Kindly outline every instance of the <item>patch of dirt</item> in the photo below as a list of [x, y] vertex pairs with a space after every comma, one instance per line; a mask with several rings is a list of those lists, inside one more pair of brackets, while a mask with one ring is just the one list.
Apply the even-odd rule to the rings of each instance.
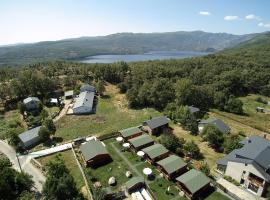
[[106, 89], [107, 94], [108, 94], [113, 98], [113, 102], [116, 107], [120, 110], [126, 112], [130, 111], [128, 109], [128, 102], [126, 98], [125, 94], [120, 94], [119, 92], [119, 88], [118, 90], [117, 86], [107, 83], [105, 87]]

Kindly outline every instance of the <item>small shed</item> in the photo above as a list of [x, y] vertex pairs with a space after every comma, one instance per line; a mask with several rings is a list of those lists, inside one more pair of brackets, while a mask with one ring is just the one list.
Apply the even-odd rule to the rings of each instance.
[[256, 107], [256, 112], [264, 113], [265, 109], [261, 107]]
[[35, 145], [39, 144], [41, 140], [40, 139], [39, 134], [38, 134], [41, 127], [41, 126], [34, 128], [26, 131], [20, 134], [19, 134], [18, 138], [19, 137], [21, 143], [24, 148], [28, 149], [35, 146]]
[[149, 133], [154, 135], [163, 133], [164, 132], [168, 130], [169, 124], [169, 120], [168, 118], [164, 116], [159, 116], [161, 117], [156, 117], [149, 120], [143, 122], [143, 128]]
[[157, 162], [157, 166], [158, 170], [162, 173], [167, 180], [172, 180], [178, 176], [186, 172], [187, 170], [187, 163], [185, 162], [179, 157], [175, 155], [170, 155], [170, 156], [164, 159]]
[[108, 152], [103, 144], [98, 140], [91, 140], [86, 143], [81, 145], [80, 147], [80, 151], [82, 152], [83, 159], [85, 163], [86, 166], [89, 166], [95, 168], [108, 163], [112, 160]]
[[72, 99], [74, 95], [74, 94], [73, 90], [68, 90], [70, 91], [65, 91], [64, 95], [65, 97], [65, 99]]
[[131, 193], [136, 190], [140, 189], [140, 188], [144, 187], [145, 184], [144, 181], [143, 177], [135, 177], [131, 178], [128, 182], [127, 181], [125, 185], [128, 192]]
[[126, 140], [128, 140], [136, 137], [142, 135], [143, 131], [138, 127], [132, 127], [130, 128], [129, 128], [122, 130], [119, 131], [122, 137]]
[[154, 144], [154, 140], [148, 135], [146, 134], [142, 134], [142, 135], [135, 138], [133, 138], [129, 140], [128, 140], [132, 147], [137, 151], [152, 145]]
[[180, 176], [176, 178], [176, 183], [179, 188], [184, 191], [186, 197], [190, 199], [194, 199], [198, 197], [199, 197], [210, 188], [210, 179], [204, 174], [200, 171], [193, 169], [191, 169], [191, 170]]
[[37, 110], [39, 107], [40, 102], [39, 98], [35, 97], [29, 97], [23, 100], [23, 104], [24, 104], [27, 111]]
[[222, 133], [227, 134], [230, 132], [230, 127], [221, 120], [216, 118], [210, 118], [206, 120], [201, 120], [199, 123], [198, 128], [200, 132], [208, 125], [212, 125], [214, 126], [222, 132]]
[[88, 84], [83, 84], [80, 88], [80, 92], [94, 92], [95, 94], [96, 90], [95, 87]]
[[154, 144], [154, 145], [147, 147], [141, 150], [145, 153], [145, 154], [148, 161], [152, 164], [153, 164], [158, 161], [166, 157], [170, 154], [169, 150], [164, 147], [163, 145], [159, 144]]

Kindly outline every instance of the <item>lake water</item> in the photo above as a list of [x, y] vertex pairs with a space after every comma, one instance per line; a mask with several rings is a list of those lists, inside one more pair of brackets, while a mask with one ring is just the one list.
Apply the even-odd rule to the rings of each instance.
[[176, 59], [180, 59], [192, 57], [195, 57], [202, 56], [210, 54], [206, 52], [201, 52], [173, 51], [154, 51], [156, 52], [152, 52], [141, 54], [135, 54], [127, 55], [123, 54], [117, 55], [102, 55], [90, 56], [85, 58], [80, 62], [89, 63], [111, 63], [120, 61], [131, 62], [139, 61], [156, 60]]

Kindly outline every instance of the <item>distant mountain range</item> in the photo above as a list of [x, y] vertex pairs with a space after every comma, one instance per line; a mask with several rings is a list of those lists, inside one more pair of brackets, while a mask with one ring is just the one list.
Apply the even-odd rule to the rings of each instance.
[[42, 42], [29, 44], [23, 44], [8, 46], [4, 46], [0, 47], [0, 66], [11, 66], [22, 65], [51, 60], [57, 60], [61, 59], [68, 60], [75, 60], [94, 55], [103, 54], [130, 54], [145, 53], [151, 51], [195, 51], [214, 52], [233, 47], [239, 44], [249, 40], [261, 34], [236, 35], [224, 33], [210, 33], [199, 31], [187, 32], [181, 31], [179, 32], [157, 33], [119, 33], [106, 36], [90, 37], [85, 37], [55, 41]]

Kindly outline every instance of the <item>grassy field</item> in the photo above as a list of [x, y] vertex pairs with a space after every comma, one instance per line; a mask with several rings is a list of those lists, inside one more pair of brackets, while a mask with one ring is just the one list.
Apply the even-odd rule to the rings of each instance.
[[[190, 134], [189, 132], [184, 130], [180, 127], [177, 125], [172, 125], [173, 129], [173, 133], [180, 138], [182, 138], [186, 140], [187, 141], [192, 141], [192, 140], [198, 145], [203, 156], [203, 160], [207, 162], [211, 169], [212, 170], [214, 169], [216, 165], [216, 161], [224, 156], [225, 156], [225, 154], [216, 152], [210, 147], [209, 147], [207, 142], [203, 142], [201, 137], [199, 135], [195, 136]], [[198, 161], [194, 161], [195, 163]]]
[[22, 123], [21, 124], [20, 116], [18, 110], [13, 110], [5, 113], [1, 119], [0, 117], [0, 138], [4, 138], [7, 133], [11, 131], [13, 131], [18, 134], [23, 132], [25, 130]]
[[[239, 98], [242, 100], [243, 104], [243, 108], [245, 115], [238, 115], [230, 113], [218, 111], [219, 110], [213, 109], [211, 113], [210, 111], [210, 116], [218, 117], [219, 118], [223, 120], [231, 127], [231, 133], [234, 134], [238, 134], [240, 130], [241, 131], [244, 132], [247, 136], [256, 134], [257, 135], [263, 136], [266, 132], [270, 133], [270, 122], [269, 124], [270, 117], [270, 113], [260, 113], [256, 112], [256, 107], [263, 107], [270, 110], [270, 106], [256, 101], [256, 98], [260, 97], [270, 102], [269, 98], [264, 97], [257, 95], [247, 95], [249, 96]], [[270, 139], [270, 135], [268, 133], [268, 139]]]
[[44, 109], [48, 112], [49, 116], [53, 116], [54, 114], [55, 113], [56, 113], [60, 111], [60, 108], [56, 106], [51, 106], [53, 107], [44, 107]]
[[161, 114], [153, 109], [142, 109], [140, 110], [128, 109], [124, 95], [119, 94], [115, 86], [110, 85], [106, 86], [106, 90], [105, 97], [99, 99], [97, 107], [97, 113], [92, 115], [76, 116], [65, 116], [56, 123], [57, 130], [56, 132], [56, 136], [61, 137], [65, 139], [71, 139], [75, 138], [79, 136], [96, 135], [101, 135], [119, 131], [119, 130], [133, 126], [140, 125], [144, 120], [149, 119], [150, 116], [157, 116]]
[[[75, 159], [71, 150], [69, 150], [59, 153], [58, 154], [59, 156], [60, 154], [62, 159], [63, 159], [66, 166], [70, 171], [71, 174], [74, 178], [77, 185], [77, 187], [81, 189], [84, 185], [84, 181], [80, 171], [78, 167]], [[56, 154], [52, 155], [51, 155], [44, 157], [38, 158], [37, 160], [44, 166], [57, 155], [57, 154]]]

